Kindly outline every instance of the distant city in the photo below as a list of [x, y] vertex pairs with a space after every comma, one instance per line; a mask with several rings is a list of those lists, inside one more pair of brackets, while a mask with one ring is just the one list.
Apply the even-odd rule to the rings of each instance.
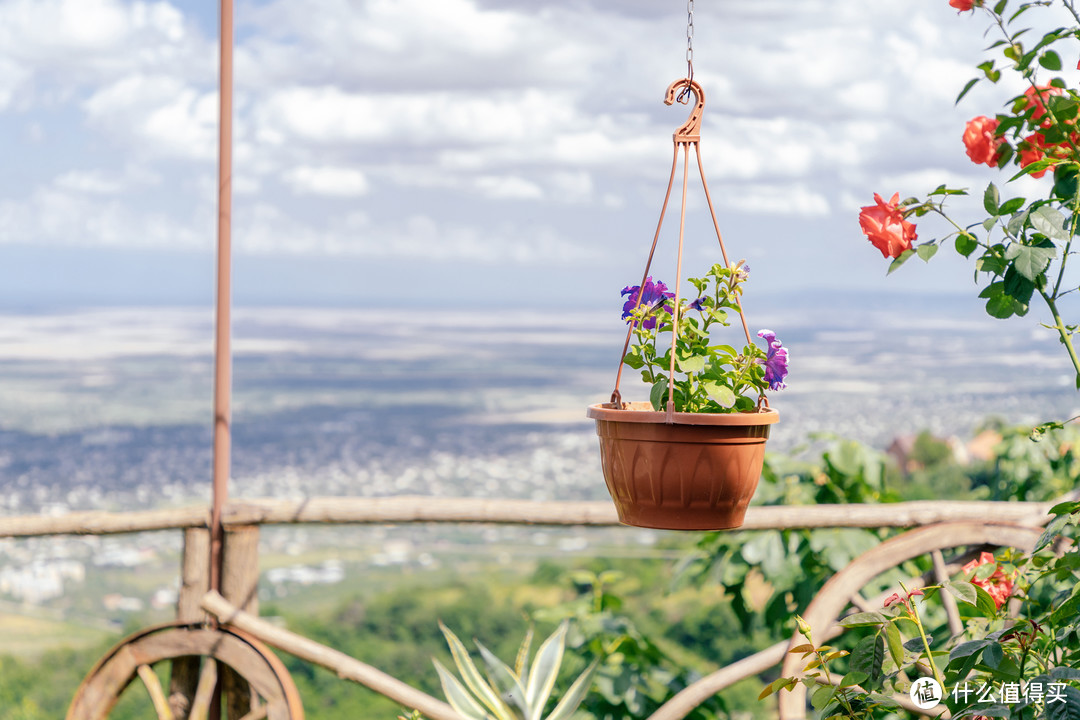
[[[233, 497], [379, 496], [407, 494], [548, 500], [606, 498], [593, 427], [584, 416], [585, 407], [610, 396], [624, 332], [616, 309], [610, 314], [500, 310], [480, 312], [367, 309], [258, 309], [239, 309], [235, 315]], [[207, 311], [182, 309], [98, 309], [79, 312], [7, 315], [0, 321], [0, 514], [18, 515], [98, 509], [115, 511], [209, 503], [212, 315]], [[831, 433], [884, 449], [895, 436], [927, 429], [941, 437], [969, 438], [987, 417], [1030, 424], [1080, 413], [1069, 365], [1051, 333], [1028, 321], [1001, 322], [984, 317], [978, 307], [930, 299], [912, 306], [844, 298], [840, 308], [818, 301], [764, 309], [750, 323], [775, 330], [791, 353], [790, 387], [770, 399], [782, 416], [768, 447], [776, 453], [791, 450], [818, 433]], [[27, 542], [0, 541], [0, 597], [42, 603], [86, 571], [82, 563], [137, 563], [158, 552], [175, 552], [179, 540], [171, 534], [125, 551], [122, 539], [79, 539]], [[331, 582], [342, 570], [332, 564], [277, 572], [273, 582]], [[421, 556], [395, 536], [381, 553], [384, 564]], [[623, 396], [645, 398], [644, 387], [632, 370], [623, 377]], [[167, 593], [149, 602], [167, 602]]]

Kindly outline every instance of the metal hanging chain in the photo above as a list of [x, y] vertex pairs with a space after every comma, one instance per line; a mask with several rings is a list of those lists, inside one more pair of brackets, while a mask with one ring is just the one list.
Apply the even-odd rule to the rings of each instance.
[[688, 16], [687, 25], [687, 40], [686, 59], [688, 68], [687, 71], [687, 80], [689, 81], [677, 98], [677, 101], [682, 104], [687, 104], [691, 93], [691, 87], [690, 82], [694, 80], [693, 61], [694, 13], [694, 0], [688, 0], [687, 5], [687, 12]]

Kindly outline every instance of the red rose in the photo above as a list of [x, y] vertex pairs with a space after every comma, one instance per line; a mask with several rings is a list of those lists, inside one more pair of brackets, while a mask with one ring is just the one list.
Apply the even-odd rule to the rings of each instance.
[[1047, 97], [1065, 95], [1064, 89], [1047, 84], [1043, 86], [1029, 87], [1024, 94], [1027, 99], [1026, 108], [1034, 108], [1032, 115], [1032, 121], [1037, 120], [1043, 117], [1047, 112], [1045, 104]]
[[[1042, 160], [1046, 157], [1045, 146], [1045, 137], [1040, 133], [1035, 133], [1025, 138], [1019, 149], [1019, 162], [1022, 169], [1031, 164]], [[1039, 178], [1043, 177], [1048, 169], [1044, 169], [1030, 173], [1032, 177]]]
[[862, 207], [859, 218], [860, 226], [870, 242], [881, 251], [884, 257], [898, 258], [905, 250], [910, 249], [917, 238], [914, 224], [904, 219], [903, 211], [899, 207], [899, 193], [895, 194], [887, 204], [878, 193], [874, 193], [875, 205]]
[[949, 5], [961, 12], [966, 11], [971, 11], [975, 4], [975, 0], [949, 0]]
[[998, 150], [1005, 140], [995, 134], [1000, 121], [983, 116], [979, 116], [968, 122], [963, 135], [963, 140], [967, 154], [971, 160], [977, 164], [984, 163], [991, 167], [995, 167], [1000, 157]]
[[[997, 608], [1001, 607], [1012, 593], [1014, 586], [1014, 581], [1012, 577], [1007, 576], [1000, 566], [997, 566], [994, 572], [986, 578], [979, 578], [974, 576], [970, 579], [971, 583], [984, 589], [994, 601]], [[978, 567], [987, 564], [997, 564], [993, 554], [983, 551], [978, 560], [973, 560], [963, 566], [962, 573], [974, 572]]]

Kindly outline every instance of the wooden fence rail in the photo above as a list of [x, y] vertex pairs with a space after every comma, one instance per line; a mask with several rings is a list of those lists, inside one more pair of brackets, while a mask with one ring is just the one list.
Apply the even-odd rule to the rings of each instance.
[[[272, 524], [367, 524], [462, 523], [570, 526], [618, 526], [615, 510], [610, 502], [577, 502], [399, 496], [377, 498], [317, 497], [299, 501], [268, 499], [237, 500], [225, 506], [222, 520], [226, 526]], [[913, 501], [878, 505], [850, 504], [802, 506], [763, 506], [749, 508], [743, 530], [843, 527], [913, 527], [943, 522], [968, 520], [1044, 524], [1052, 503], [971, 501]], [[60, 516], [22, 516], [0, 517], [0, 537], [27, 537], [53, 535], [104, 535], [203, 527], [209, 527], [209, 510], [204, 505], [172, 509], [122, 512], [75, 512]]]

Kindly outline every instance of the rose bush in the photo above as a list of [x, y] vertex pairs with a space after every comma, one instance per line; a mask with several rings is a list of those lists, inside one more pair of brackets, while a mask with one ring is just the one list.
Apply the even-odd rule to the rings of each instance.
[[[972, 223], [957, 222], [945, 211], [948, 199], [968, 192], [940, 185], [924, 198], [910, 197], [900, 202], [898, 192], [887, 204], [875, 193], [875, 205], [862, 208], [858, 220], [867, 239], [892, 261], [890, 274], [916, 254], [928, 262], [948, 239], [960, 255], [974, 260], [976, 278], [989, 315], [998, 319], [1028, 315], [1032, 302], [1041, 302], [1049, 312], [1050, 321], [1042, 325], [1056, 333], [1074, 369], [1076, 387], [1080, 390], [1080, 361], [1073, 340], [1080, 327], [1063, 319], [1062, 300], [1080, 290], [1071, 260], [1076, 253], [1072, 246], [1080, 227], [1080, 131], [1075, 127], [1080, 110], [1080, 93], [1070, 88], [1060, 73], [1063, 63], [1055, 46], [1080, 39], [1080, 16], [1071, 0], [1048, 0], [1011, 7], [1009, 0], [1000, 0], [992, 6], [980, 1], [949, 0], [957, 10], [984, 13], [999, 36], [988, 48], [995, 56], [978, 65], [981, 74], [967, 83], [957, 101], [979, 82], [999, 83], [1008, 76], [1020, 82], [1000, 113], [993, 117], [979, 115], [967, 123], [961, 139], [971, 161], [1003, 170], [1012, 167], [1004, 185], [1021, 182], [1027, 196], [1004, 197], [997, 184], [990, 182], [981, 196], [987, 216]], [[1051, 30], [1027, 45], [1028, 29], [1016, 27], [1034, 13], [1056, 7], [1066, 9], [1078, 25]], [[940, 216], [948, 225], [945, 234], [918, 244], [914, 219], [930, 214]], [[1049, 175], [1036, 189], [1032, 180]], [[1060, 427], [1062, 423], [1048, 423], [1041, 428]]]

